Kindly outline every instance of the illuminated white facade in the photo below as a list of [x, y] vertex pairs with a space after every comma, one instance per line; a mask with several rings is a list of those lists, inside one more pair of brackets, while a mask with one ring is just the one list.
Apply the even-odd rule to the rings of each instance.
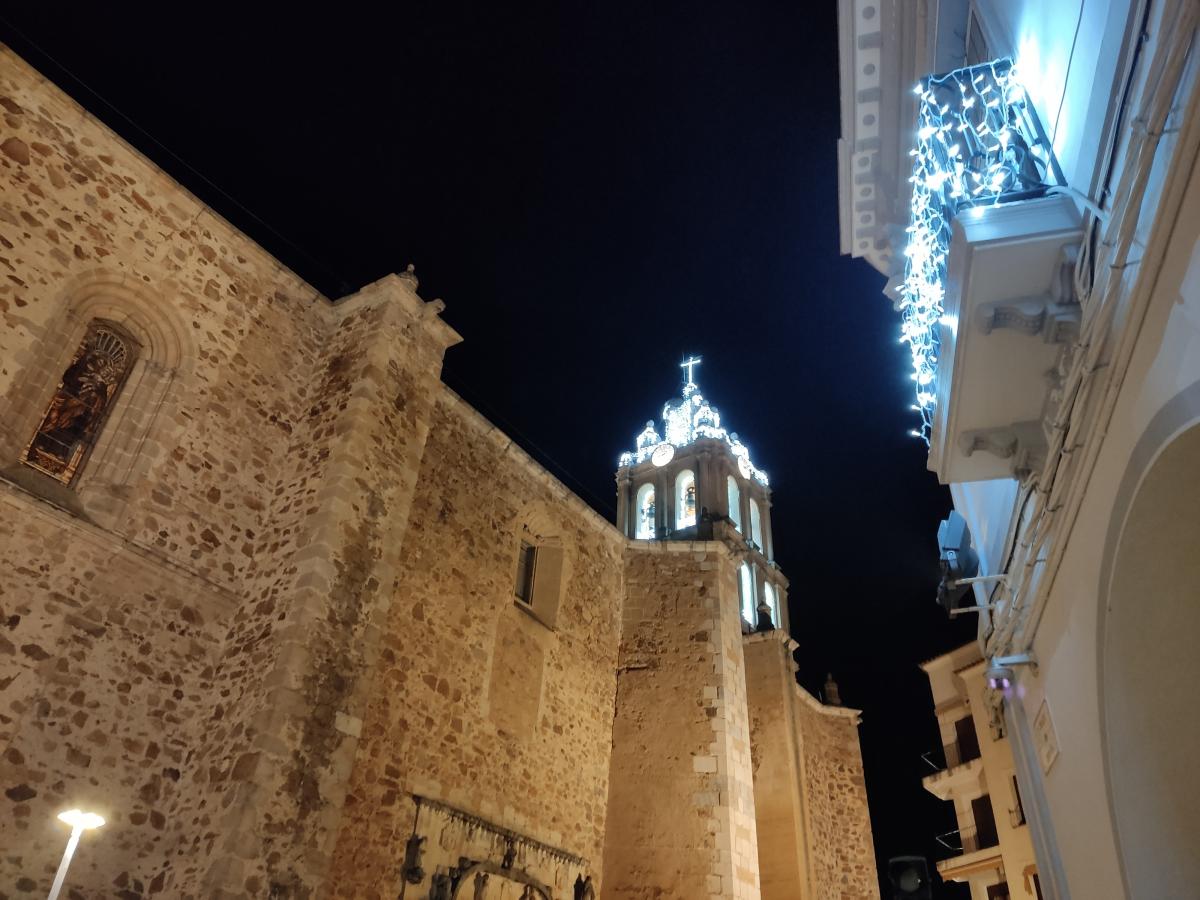
[[663, 407], [661, 430], [652, 419], [637, 436], [634, 450], [621, 455], [617, 474], [618, 494], [618, 525], [630, 537], [641, 540], [725, 540], [734, 544], [745, 557], [738, 577], [745, 629], [787, 628], [786, 579], [774, 561], [770, 522], [771, 495], [767, 475], [751, 462], [749, 451], [736, 434], [724, 429], [718, 409], [702, 396], [694, 379], [695, 358], [682, 366], [687, 370], [680, 396], [669, 400]]
[[1030, 0], [839, 0], [842, 139], [838, 144], [841, 250], [876, 267], [900, 316], [898, 336], [912, 349], [917, 435], [929, 442], [928, 468], [946, 485], [972, 533], [984, 581], [973, 586], [984, 667], [1007, 662], [1012, 674], [981, 695], [995, 725], [1010, 740], [1045, 899], [1200, 897], [1200, 782], [1193, 773], [1200, 737], [1191, 709], [1200, 675], [1200, 563], [1194, 550], [1200, 524], [1200, 120], [1197, 114], [1197, 3], [1180, 0], [1103, 0], [1062, 3]]

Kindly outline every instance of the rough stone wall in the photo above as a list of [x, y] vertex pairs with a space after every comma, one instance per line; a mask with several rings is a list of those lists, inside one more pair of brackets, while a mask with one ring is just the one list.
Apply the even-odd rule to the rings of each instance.
[[804, 778], [800, 753], [800, 739], [792, 699], [796, 685], [794, 661], [790, 658], [795, 644], [779, 631], [749, 635], [744, 641], [754, 778], [755, 806], [763, 900], [812, 900], [802, 786]]
[[827, 709], [798, 686], [794, 690], [793, 702], [801, 738], [804, 795], [807, 806], [808, 842], [813, 898], [844, 900], [878, 900], [878, 880], [855, 710]]
[[133, 898], [163, 890], [167, 882], [196, 882], [212, 849], [212, 819], [233, 776], [223, 751], [232, 740], [216, 699], [223, 620], [233, 603], [232, 595], [162, 563], [159, 558], [7, 488], [0, 497], [0, 782], [5, 792], [0, 828], [0, 896], [42, 896], [47, 892], [65, 843], [66, 831], [54, 815], [74, 805], [100, 812], [110, 823], [99, 835], [88, 835], [72, 869], [70, 886], [84, 896]]
[[[6, 50], [0, 56], [0, 269], [0, 426], [6, 471], [29, 436], [15, 411], [43, 404], [63, 368], [45, 361], [60, 352], [73, 323], [67, 312], [74, 300], [103, 292], [105, 317], [143, 316], [158, 328], [144, 351], [175, 356], [154, 360], [167, 386], [156, 409], [140, 411], [154, 427], [141, 432], [131, 476], [83, 515], [72, 515], [7, 484], [0, 589], [4, 642], [0, 644], [0, 727], [3, 731], [5, 815], [0, 816], [0, 882], [46, 893], [63, 841], [53, 813], [85, 798], [110, 811], [110, 825], [87, 841], [103, 851], [73, 867], [72, 887], [85, 896], [142, 896], [151, 890], [178, 894], [219, 853], [214, 822], [247, 774], [245, 723], [231, 721], [231, 696], [259, 689], [262, 648], [272, 615], [247, 603], [254, 580], [274, 577], [279, 530], [271, 510], [281, 486], [297, 476], [286, 453], [289, 432], [305, 408], [306, 372], [312, 369], [331, 310], [309, 288], [140, 157]], [[129, 420], [112, 418], [103, 436], [125, 429]]]
[[[0, 892], [46, 893], [66, 834], [52, 816], [70, 804], [97, 807], [110, 823], [87, 839], [71, 871], [73, 897], [394, 897], [404, 842], [413, 829], [415, 792], [567, 852], [520, 844], [516, 867], [562, 894], [578, 872], [607, 873], [610, 896], [758, 898], [758, 863], [744, 661], [734, 564], [722, 543], [634, 548], [438, 383], [442, 352], [456, 339], [406, 276], [390, 276], [336, 305], [319, 296], [5, 50], [0, 58], [0, 545]], [[118, 321], [138, 335], [142, 354], [78, 480], [70, 489], [43, 484], [16, 464], [89, 316]], [[518, 545], [526, 530], [564, 548], [562, 600], [552, 621], [539, 621], [512, 601]], [[849, 738], [822, 722], [805, 763], [830, 840], [861, 770], [842, 753]], [[426, 864], [431, 874], [492, 844], [456, 823], [430, 836]], [[616, 675], [626, 580], [630, 581], [619, 685]], [[834, 846], [821, 878], [840, 871]], [[823, 745], [841, 754], [826, 768]]]
[[[621, 558], [624, 538], [530, 461], [510, 440], [445, 390], [436, 407], [383, 632], [378, 668], [374, 671], [329, 884], [336, 897], [397, 897], [405, 842], [414, 829], [414, 794], [437, 800], [583, 858], [597, 882], [602, 855], [623, 577]], [[518, 606], [513, 594], [519, 543], [527, 532], [561, 543], [566, 561], [561, 597], [552, 629]], [[408, 887], [408, 897], [426, 897], [432, 876], [458, 863], [458, 855], [485, 852], [423, 811], [416, 831], [426, 838], [423, 883]], [[582, 868], [522, 847], [516, 864], [565, 895]]]
[[[3, 790], [13, 815], [0, 816], [0, 882], [46, 892], [62, 842], [40, 840], [58, 808], [84, 799], [105, 805], [111, 822], [88, 841], [105, 851], [93, 872], [81, 856], [71, 882], [80, 895], [307, 896], [321, 883], [353, 754], [362, 672], [379, 641], [372, 619], [384, 608], [425, 436], [443, 349], [455, 339], [404, 277], [388, 278], [335, 307], [230, 227], [8, 52], [0, 53], [0, 317], [0, 468], [6, 505], [0, 577]], [[68, 489], [41, 481], [16, 463], [88, 317], [113, 320], [137, 334], [141, 355], [75, 485]]]
[[734, 561], [724, 543], [689, 543], [634, 544], [626, 553], [626, 596], [610, 780], [609, 825], [605, 850], [605, 898], [639, 899], [673, 897], [758, 898], [759, 888], [745, 680]]
[[227, 855], [206, 882], [206, 889], [235, 895], [264, 888], [277, 896], [310, 896], [325, 882], [370, 686], [363, 676], [377, 663], [384, 618], [388, 615], [399, 555], [437, 391], [441, 352], [456, 337], [436, 319], [437, 305], [420, 303], [410, 279], [390, 276], [337, 306], [337, 321], [312, 380], [309, 413], [294, 435], [293, 454], [308, 460], [312, 473], [294, 479], [279, 510], [290, 540], [278, 550], [282, 565], [261, 590], [263, 612], [274, 617], [271, 666], [259, 671], [260, 690], [241, 707], [254, 739], [246, 752], [255, 759], [256, 773], [225, 824]]
[[878, 885], [858, 733], [859, 712], [839, 706], [824, 706], [796, 683], [795, 642], [779, 631], [748, 635], [744, 640], [754, 765], [755, 806], [764, 900], [878, 900]]

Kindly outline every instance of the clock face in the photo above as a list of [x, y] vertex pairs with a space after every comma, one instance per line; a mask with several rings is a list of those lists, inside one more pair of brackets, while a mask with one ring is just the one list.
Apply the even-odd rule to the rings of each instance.
[[743, 455], [738, 457], [738, 469], [745, 478], [749, 479], [752, 474], [752, 468], [747, 457]]
[[654, 465], [660, 467], [665, 465], [671, 461], [675, 453], [675, 449], [673, 445], [669, 443], [662, 443], [657, 446], [653, 452], [651, 459]]

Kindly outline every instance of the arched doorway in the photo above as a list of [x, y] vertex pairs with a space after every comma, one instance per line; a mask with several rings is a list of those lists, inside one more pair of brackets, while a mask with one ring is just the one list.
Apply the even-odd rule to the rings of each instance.
[[1132, 495], [1113, 557], [1107, 602], [1102, 605], [1103, 627], [1100, 650], [1101, 701], [1107, 772], [1117, 840], [1129, 900], [1157, 900], [1195, 895], [1200, 881], [1200, 782], [1200, 717], [1195, 706], [1200, 676], [1200, 425], [1194, 424], [1170, 440], [1147, 467]]

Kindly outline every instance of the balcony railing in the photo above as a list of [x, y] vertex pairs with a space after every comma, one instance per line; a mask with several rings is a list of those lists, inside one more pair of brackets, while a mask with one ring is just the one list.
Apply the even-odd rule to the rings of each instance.
[[947, 770], [980, 758], [980, 751], [976, 744], [968, 745], [955, 741], [943, 746], [943, 753], [944, 765], [938, 765], [936, 751], [928, 751], [921, 756], [922, 760], [936, 771]]
[[905, 283], [901, 292], [902, 340], [910, 346], [916, 384], [916, 407], [922, 418], [921, 430], [913, 432], [928, 442], [936, 396], [940, 322], [944, 314], [944, 298], [953, 218], [968, 208], [1034, 198], [1065, 181], [1038, 118], [1019, 81], [1012, 59], [1002, 59], [924, 78], [915, 89], [920, 96], [912, 181], [911, 220], [907, 232]]
[[935, 839], [940, 845], [955, 853], [962, 854], [970, 853], [996, 846], [998, 842], [994, 839], [989, 842], [981, 841], [976, 828], [972, 826], [962, 828], [939, 835]]

